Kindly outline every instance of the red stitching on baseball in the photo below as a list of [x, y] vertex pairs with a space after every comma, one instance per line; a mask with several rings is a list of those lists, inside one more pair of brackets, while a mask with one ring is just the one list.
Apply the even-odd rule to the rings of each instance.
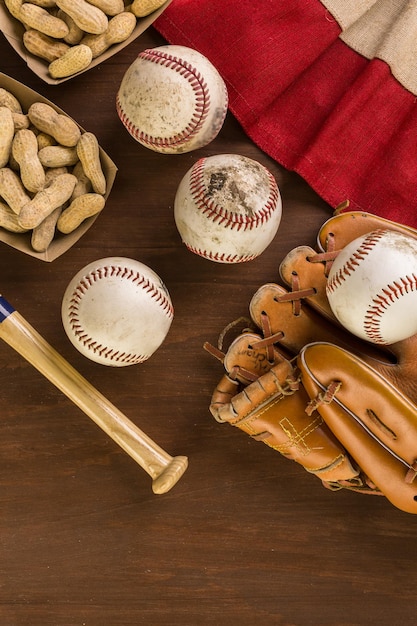
[[250, 261], [256, 258], [259, 254], [245, 255], [240, 255], [236, 254], [234, 255], [223, 253], [216, 253], [210, 252], [196, 248], [186, 243], [185, 244], [186, 248], [192, 252], [200, 256], [210, 260], [215, 261], [227, 263], [238, 263], [243, 262]]
[[149, 135], [139, 128], [129, 119], [120, 102], [119, 94], [117, 94], [116, 101], [116, 105], [117, 111], [122, 122], [130, 133], [137, 141], [150, 146], [166, 147], [173, 146], [180, 146], [188, 141], [199, 132], [205, 121], [209, 112], [210, 100], [210, 96], [208, 88], [204, 78], [198, 70], [186, 61], [161, 50], [155, 49], [147, 49], [139, 54], [138, 58], [158, 64], [178, 72], [191, 86], [193, 90], [195, 98], [195, 109], [191, 119], [185, 129], [176, 135], [168, 137], [156, 137]]
[[173, 317], [173, 307], [171, 302], [161, 290], [157, 289], [151, 281], [139, 273], [125, 267], [115, 266], [104, 266], [92, 271], [81, 279], [75, 288], [69, 300], [68, 311], [68, 318], [69, 324], [76, 338], [88, 349], [94, 353], [114, 361], [122, 363], [131, 364], [139, 363], [149, 358], [150, 355], [120, 352], [98, 343], [86, 332], [79, 318], [79, 308], [82, 297], [95, 282], [107, 277], [118, 277], [126, 279], [142, 287], [161, 307], [167, 315], [171, 318]]
[[360, 263], [371, 251], [381, 238], [383, 238], [388, 231], [383, 229], [379, 229], [372, 232], [367, 235], [360, 246], [354, 251], [349, 259], [345, 263], [327, 282], [327, 291], [331, 293], [337, 289], [346, 279], [349, 276], [353, 273]]
[[269, 182], [269, 195], [262, 209], [254, 211], [252, 215], [242, 215], [226, 209], [221, 205], [217, 203], [208, 195], [206, 186], [204, 183], [204, 167], [208, 157], [204, 157], [195, 164], [190, 174], [190, 191], [197, 208], [209, 219], [227, 228], [246, 231], [253, 229], [268, 221], [276, 208], [279, 195], [279, 191], [274, 178], [270, 172], [265, 169]]
[[365, 316], [364, 328], [367, 335], [371, 341], [381, 344], [385, 344], [386, 342], [381, 333], [380, 327], [383, 313], [398, 299], [405, 294], [417, 291], [417, 278], [415, 274], [411, 276], [406, 276], [401, 278], [393, 283], [386, 286], [373, 300], [373, 304], [369, 307]]

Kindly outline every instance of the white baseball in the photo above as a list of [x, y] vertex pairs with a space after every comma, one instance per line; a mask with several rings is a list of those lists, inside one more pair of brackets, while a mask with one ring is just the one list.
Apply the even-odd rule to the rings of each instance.
[[174, 154], [192, 151], [208, 144], [216, 137], [222, 126], [227, 112], [228, 98], [226, 86], [218, 71], [207, 58], [195, 50], [184, 46], [172, 45], [164, 45], [141, 52], [125, 73], [120, 85], [116, 100], [116, 108], [121, 121], [132, 136], [141, 144], [157, 152]]
[[417, 332], [417, 240], [398, 232], [380, 229], [359, 237], [345, 247], [337, 256], [329, 273], [326, 290], [331, 309], [341, 324], [356, 336], [377, 344], [391, 344], [409, 337]]
[[76, 274], [67, 286], [62, 303], [62, 320], [64, 328], [72, 344], [85, 356], [98, 363], [110, 366], [124, 366], [140, 363], [148, 359], [160, 346], [168, 333], [173, 317], [173, 307], [168, 291], [159, 276], [151, 269], [139, 261], [122, 257], [109, 257], [97, 260], [87, 265]]
[[281, 220], [282, 206], [280, 191], [273, 175], [261, 164], [247, 157], [231, 154], [222, 154], [199, 159], [187, 172], [180, 183], [175, 196], [174, 209], [175, 222], [183, 242], [190, 251], [207, 259], [222, 263], [238, 263], [252, 260], [259, 256], [272, 241], [276, 234]]

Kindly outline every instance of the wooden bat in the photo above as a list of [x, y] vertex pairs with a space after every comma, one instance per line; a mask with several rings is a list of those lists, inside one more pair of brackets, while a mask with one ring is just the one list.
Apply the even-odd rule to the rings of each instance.
[[170, 456], [132, 422], [96, 389], [63, 358], [4, 298], [0, 295], [0, 337], [23, 357], [69, 398], [147, 472], [152, 478], [152, 489], [155, 494], [162, 494], [171, 489], [181, 477], [187, 468], [188, 460], [186, 456]]

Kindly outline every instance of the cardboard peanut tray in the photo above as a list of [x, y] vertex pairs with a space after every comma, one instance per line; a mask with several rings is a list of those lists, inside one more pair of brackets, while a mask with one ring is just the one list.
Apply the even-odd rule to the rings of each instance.
[[[63, 235], [59, 233], [56, 235], [46, 252], [40, 253], [33, 250], [30, 243], [31, 233], [15, 234], [0, 227], [0, 241], [12, 247], [38, 259], [49, 262], [54, 260], [70, 249], [91, 226], [100, 215], [100, 213], [85, 220], [76, 230], [69, 234]], [[67, 113], [45, 98], [38, 93], [12, 78], [0, 72], [0, 87], [7, 90], [15, 96], [19, 101], [25, 114], [32, 103], [37, 102], [41, 102], [46, 103], [53, 107], [58, 113], [69, 115]], [[100, 146], [100, 158], [103, 171], [107, 183], [105, 196], [106, 202], [114, 182], [117, 170], [116, 166]], [[86, 131], [74, 120], [82, 132]], [[106, 211], [106, 205], [103, 210]]]
[[20, 22], [12, 16], [5, 5], [4, 0], [0, 0], [0, 29], [10, 44], [14, 49], [24, 60], [33, 72], [48, 84], [58, 84], [68, 80], [96, 66], [109, 58], [128, 45], [142, 34], [157, 18], [162, 13], [172, 0], [167, 0], [160, 8], [144, 18], [138, 18], [136, 27], [128, 39], [121, 43], [112, 45], [106, 52], [94, 59], [87, 69], [83, 71], [68, 77], [59, 79], [53, 79], [48, 72], [48, 63], [40, 58], [30, 54], [23, 44], [23, 34], [25, 30], [21, 22]]

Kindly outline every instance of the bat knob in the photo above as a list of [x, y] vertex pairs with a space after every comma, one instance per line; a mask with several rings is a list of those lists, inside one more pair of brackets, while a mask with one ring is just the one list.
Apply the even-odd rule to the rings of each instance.
[[175, 456], [158, 477], [153, 480], [152, 485], [152, 489], [155, 494], [163, 494], [170, 490], [178, 481], [184, 473], [188, 466], [188, 458], [185, 456]]

